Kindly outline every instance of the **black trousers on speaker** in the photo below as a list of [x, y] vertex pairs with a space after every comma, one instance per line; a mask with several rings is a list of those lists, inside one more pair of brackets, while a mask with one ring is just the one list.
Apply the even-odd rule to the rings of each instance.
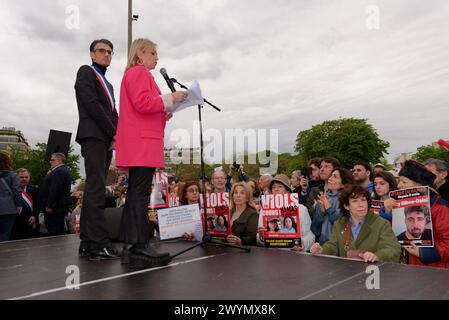
[[112, 157], [112, 151], [107, 150], [111, 147], [103, 141], [98, 139], [87, 139], [81, 142], [81, 152], [85, 162], [86, 180], [80, 222], [80, 237], [82, 246], [89, 246], [93, 250], [111, 246], [104, 212], [105, 196], [106, 189], [105, 182]]
[[129, 178], [127, 194], [124, 208], [121, 220], [119, 239], [126, 244], [147, 244], [150, 238], [149, 231], [148, 209], [147, 208], [150, 195], [150, 190], [155, 170], [155, 168], [145, 167], [131, 167], [129, 170]]

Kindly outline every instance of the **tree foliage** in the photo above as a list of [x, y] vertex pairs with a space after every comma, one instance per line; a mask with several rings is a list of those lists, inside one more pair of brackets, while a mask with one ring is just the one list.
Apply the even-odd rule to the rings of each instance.
[[449, 152], [444, 149], [440, 147], [434, 147], [430, 145], [426, 145], [428, 146], [422, 146], [418, 148], [416, 153], [411, 157], [416, 160], [422, 162], [430, 158], [433, 158], [442, 160], [449, 164]]
[[382, 140], [377, 133], [371, 124], [367, 123], [367, 119], [345, 118], [336, 120], [326, 121], [307, 130], [300, 131], [297, 136], [295, 150], [299, 153], [296, 162], [301, 166], [305, 166], [308, 160], [314, 157], [332, 156], [338, 159], [343, 166], [352, 168], [353, 162], [362, 161], [369, 163], [377, 163], [381, 161], [389, 146], [389, 142]]
[[[277, 171], [271, 173], [273, 174], [284, 173], [290, 175], [292, 171], [298, 169], [291, 166], [296, 157], [288, 153], [277, 154], [268, 150], [259, 153], [255, 155], [256, 163], [248, 163], [249, 156], [246, 154], [244, 157], [245, 161], [239, 164], [244, 166], [244, 171], [249, 177], [257, 180], [261, 174], [260, 171], [261, 168], [276, 167], [277, 164]], [[180, 164], [173, 166], [175, 176], [182, 181], [198, 180], [200, 176], [200, 165], [196, 164]], [[211, 176], [215, 168], [221, 166], [227, 174], [229, 171], [229, 165], [230, 159], [225, 162], [210, 164], [205, 163], [205, 172], [206, 176]], [[259, 159], [265, 159], [264, 162], [269, 160], [276, 163], [265, 163], [264, 164], [260, 163]], [[233, 173], [233, 177], [237, 180], [238, 174], [235, 170]]]
[[[47, 173], [50, 169], [50, 164], [45, 159], [45, 155], [47, 146], [46, 143], [37, 143], [35, 147], [29, 151], [24, 151], [17, 148], [13, 148], [10, 155], [13, 162], [14, 171], [20, 168], [26, 168], [30, 173], [32, 185], [39, 185]], [[70, 146], [67, 159], [66, 164], [70, 171], [72, 184], [73, 183], [80, 178], [79, 163], [80, 155], [74, 154], [73, 146]]]

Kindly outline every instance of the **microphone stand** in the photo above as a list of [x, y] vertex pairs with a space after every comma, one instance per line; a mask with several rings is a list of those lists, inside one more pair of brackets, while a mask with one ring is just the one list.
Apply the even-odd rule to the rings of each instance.
[[[238, 248], [247, 252], [251, 251], [250, 247], [245, 247], [237, 245], [227, 243], [215, 240], [213, 240], [211, 236], [208, 232], [207, 219], [207, 201], [205, 183], [205, 169], [203, 155], [203, 139], [202, 120], [201, 109], [203, 106], [199, 104], [198, 107], [199, 116], [200, 134], [200, 158], [202, 181], [201, 183], [203, 192], [203, 211], [204, 223], [205, 231], [202, 239], [199, 243], [177, 253], [171, 257], [173, 258], [186, 252], [191, 250], [196, 247], [206, 245], [204, 244], [212, 243], [228, 247]], [[178, 85], [182, 88], [188, 90], [188, 88], [173, 78], [169, 79]], [[220, 112], [222, 110], [217, 107], [203, 98], [204, 101], [215, 109]]]

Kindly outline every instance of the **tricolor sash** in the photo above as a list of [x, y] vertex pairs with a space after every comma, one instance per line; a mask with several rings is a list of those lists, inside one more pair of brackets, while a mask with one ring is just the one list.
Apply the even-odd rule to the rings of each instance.
[[107, 96], [108, 96], [111, 106], [112, 110], [114, 110], [115, 101], [111, 91], [103, 74], [98, 70], [96, 66], [93, 65], [91, 66], [95, 73]]
[[24, 206], [28, 208], [30, 212], [33, 212], [33, 202], [31, 198], [26, 192], [22, 191], [22, 201]]

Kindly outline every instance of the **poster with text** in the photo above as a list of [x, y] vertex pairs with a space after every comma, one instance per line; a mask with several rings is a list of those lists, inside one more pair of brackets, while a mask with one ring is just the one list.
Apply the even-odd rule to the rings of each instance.
[[151, 188], [151, 192], [150, 201], [148, 205], [148, 208], [152, 209], [165, 208], [169, 207], [169, 202], [168, 181], [168, 177], [167, 173], [161, 170], [157, 169], [154, 174]]
[[398, 190], [390, 192], [390, 197], [396, 200], [397, 204], [393, 209], [392, 214], [393, 217], [392, 224], [393, 231], [402, 247], [410, 247], [412, 242], [417, 246], [433, 247], [434, 244], [432, 226], [430, 203], [429, 188], [425, 185], [416, 187]]
[[[231, 227], [230, 223], [231, 221], [229, 203], [229, 193], [225, 192], [220, 193], [210, 193], [206, 194], [207, 208], [207, 231], [212, 238], [212, 240], [219, 241], [224, 241], [228, 235], [231, 235]], [[202, 220], [203, 226], [203, 230], [205, 230], [205, 224], [203, 212], [203, 197], [201, 194], [200, 199]]]
[[262, 226], [265, 229], [263, 235], [265, 247], [274, 247], [278, 248], [287, 247], [292, 247], [296, 245], [301, 246], [300, 215], [298, 197], [298, 193], [290, 193], [292, 194], [274, 195], [262, 195], [261, 202]]
[[193, 233], [195, 240], [201, 240], [203, 235], [202, 226], [202, 221], [200, 216], [200, 212], [198, 204], [192, 204], [190, 205], [186, 205], [175, 207], [160, 209], [158, 211], [159, 231], [160, 239], [165, 240], [180, 237], [185, 233]]
[[371, 211], [378, 215], [380, 211], [382, 206], [384, 205], [384, 201], [378, 200], [372, 200], [371, 203]]

